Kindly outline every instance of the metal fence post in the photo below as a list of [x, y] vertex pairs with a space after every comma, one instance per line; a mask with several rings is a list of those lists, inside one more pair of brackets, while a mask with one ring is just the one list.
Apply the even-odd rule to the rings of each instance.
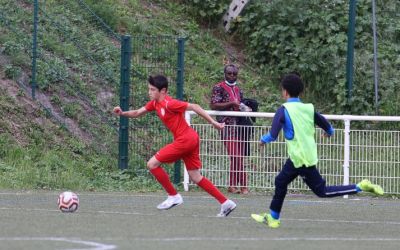
[[349, 13], [348, 34], [348, 43], [347, 54], [346, 75], [346, 79], [347, 95], [349, 101], [352, 96], [353, 81], [354, 63], [354, 42], [355, 38], [356, 6], [356, 0], [350, 0], [349, 9]]
[[[121, 38], [121, 66], [120, 73], [121, 71], [120, 82], [120, 106], [124, 112], [129, 109], [130, 85], [130, 74], [132, 49], [131, 42], [131, 36], [122, 35]], [[120, 117], [119, 136], [119, 161], [118, 165], [121, 170], [127, 169], [129, 160], [128, 155], [129, 133], [129, 119], [126, 117]]]
[[184, 74], [184, 53], [185, 39], [183, 38], [178, 38], [178, 49], [177, 68], [177, 95], [177, 99], [182, 100], [183, 98], [183, 94]]
[[34, 11], [33, 26], [32, 45], [32, 70], [31, 83], [32, 99], [35, 100], [35, 92], [37, 85], [36, 73], [37, 69], [37, 62], [36, 64], [37, 56], [37, 40], [38, 20], [38, 8], [39, 10], [38, 4], [38, 0], [34, 0]]
[[[349, 185], [349, 176], [350, 149], [350, 121], [349, 119], [345, 119], [344, 122], [345, 127], [344, 128], [344, 153], [343, 172], [343, 185]], [[345, 195], [344, 198], [348, 198], [348, 195]]]
[[[189, 191], [189, 184], [190, 180], [189, 175], [186, 168], [184, 168], [184, 178], [183, 183], [184, 191]], [[185, 119], [190, 126], [191, 123], [191, 116], [189, 112], [185, 112]]]
[[[183, 94], [184, 74], [184, 49], [185, 39], [183, 38], [178, 38], [178, 48], [177, 69], [177, 81], [176, 79], [177, 85], [177, 91], [176, 98], [180, 100], [184, 99], [183, 98]], [[175, 184], [179, 184], [181, 177], [181, 162], [180, 160], [174, 163], [174, 182]]]
[[372, 20], [373, 26], [372, 24], [373, 30], [373, 42], [374, 62], [374, 75], [375, 103], [375, 114], [378, 115], [379, 113], [379, 101], [378, 84], [379, 84], [378, 80], [379, 76], [378, 67], [378, 60], [377, 41], [377, 36], [376, 17], [376, 1], [372, 0]]

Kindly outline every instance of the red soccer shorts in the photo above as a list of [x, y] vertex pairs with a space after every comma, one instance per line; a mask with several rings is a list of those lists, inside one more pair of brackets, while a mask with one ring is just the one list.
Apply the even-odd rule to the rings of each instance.
[[202, 164], [199, 155], [199, 145], [200, 147], [199, 138], [197, 133], [189, 133], [184, 136], [179, 137], [171, 143], [165, 146], [156, 153], [155, 158], [162, 163], [171, 163], [181, 159], [184, 161], [187, 170], [196, 170], [201, 168]]

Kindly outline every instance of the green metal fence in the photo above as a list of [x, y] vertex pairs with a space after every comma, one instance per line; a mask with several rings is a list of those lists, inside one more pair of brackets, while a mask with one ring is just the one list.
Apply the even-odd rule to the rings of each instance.
[[[129, 107], [122, 105], [123, 110], [130, 109], [137, 109], [143, 106], [149, 101], [148, 94], [147, 79], [149, 75], [164, 74], [169, 79], [169, 95], [182, 100], [183, 94], [184, 54], [184, 45], [185, 39], [168, 36], [134, 36], [127, 46], [129, 47], [131, 42], [132, 60], [129, 62], [132, 64], [131, 77], [132, 87], [127, 90], [126, 85], [122, 84], [121, 99], [121, 106], [129, 97]], [[172, 141], [172, 137], [154, 113], [152, 113], [140, 118], [128, 120], [121, 117], [120, 134], [120, 155], [119, 166], [122, 170], [128, 168], [138, 174], [142, 174], [147, 173], [146, 168], [146, 162], [164, 145]], [[174, 164], [174, 182], [179, 183], [181, 172], [180, 161]], [[127, 79], [122, 79], [122, 82], [127, 82]]]
[[[155, 115], [151, 114], [138, 120], [120, 119], [119, 140], [116, 136], [118, 120], [109, 113], [120, 97], [120, 104], [124, 110], [142, 107], [148, 100], [147, 89], [147, 77], [152, 74], [165, 74], [170, 82], [170, 95], [181, 99], [183, 95], [183, 77], [184, 39], [170, 36], [119, 36], [82, 0], [63, 1], [56, 5], [42, 0], [10, 1], [0, 0], [0, 28], [3, 53], [11, 58], [17, 58], [5, 67], [25, 91], [30, 92], [32, 97], [46, 112], [66, 129], [84, 136], [100, 148], [117, 153], [115, 143], [119, 142], [119, 169], [128, 169], [138, 174], [146, 174], [146, 161], [163, 145], [173, 139]], [[180, 179], [180, 165], [178, 162], [175, 166], [175, 183]], [[31, 75], [23, 77], [21, 75], [27, 67], [31, 69]]]
[[[117, 120], [109, 114], [110, 106], [115, 105], [114, 98], [118, 97], [119, 72], [120, 56], [120, 36], [115, 33], [96, 16], [82, 0], [62, 1], [56, 5], [52, 2], [40, 0], [10, 1], [0, 0], [0, 24], [1, 38], [4, 55], [10, 58], [10, 62], [5, 66], [16, 73], [13, 78], [36, 102], [54, 120], [76, 136], [82, 137], [85, 142], [94, 146], [98, 151], [117, 152], [115, 148], [117, 129]], [[32, 72], [27, 72], [29, 67]]]

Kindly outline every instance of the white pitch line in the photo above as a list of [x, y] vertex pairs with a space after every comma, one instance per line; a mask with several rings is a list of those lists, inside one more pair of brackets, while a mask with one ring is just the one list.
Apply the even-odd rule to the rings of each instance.
[[[341, 204], [348, 203], [345, 201], [367, 201], [376, 200], [366, 197], [355, 197], [347, 199], [343, 201], [327, 199], [311, 200], [306, 200], [308, 199], [312, 199], [316, 197], [315, 195], [300, 195], [306, 199], [294, 199], [299, 195], [293, 195], [287, 194], [287, 201], [299, 202], [316, 203]], [[115, 193], [109, 192], [111, 193], [82, 193], [77, 195], [88, 196], [101, 196], [122, 197], [158, 197], [162, 198], [166, 196], [166, 194], [143, 194]], [[43, 193], [23, 192], [0, 192], [0, 195], [18, 195], [16, 196], [25, 195], [29, 196], [36, 195], [40, 195]], [[205, 199], [215, 199], [208, 195], [190, 196], [189, 193], [181, 192], [181, 194], [184, 198]], [[244, 197], [234, 197], [235, 200], [246, 200], [250, 198]], [[59, 195], [56, 193], [44, 193], [44, 195]], [[256, 197], [269, 197], [266, 195], [260, 195]]]
[[13, 207], [0, 207], [0, 210], [15, 210], [32, 211], [38, 211], [55, 212], [60, 212], [60, 210], [58, 209], [47, 209], [33, 208], [29, 208]]
[[336, 223], [345, 223], [364, 224], [374, 224], [393, 225], [400, 225], [400, 222], [392, 221], [358, 221], [344, 220], [330, 219], [332, 220], [326, 219], [294, 219], [286, 218], [282, 220], [294, 221], [311, 222]]
[[[400, 222], [394, 221], [370, 221], [348, 220], [326, 219], [297, 219], [285, 218], [280, 220], [285, 221], [290, 221], [313, 222], [336, 223], [342, 223], [365, 224], [373, 224], [394, 225], [400, 225]], [[107, 211], [96, 211], [96, 212], [104, 214], [130, 215], [148, 216], [152, 216], [157, 215], [161, 213], [166, 217], [184, 217], [207, 218], [216, 218], [216, 216], [198, 215], [182, 215], [172, 214], [168, 215], [166, 211], [161, 211], [157, 213], [151, 213], [129, 212]], [[217, 218], [220, 219], [250, 219], [250, 216], [244, 216], [246, 217], [240, 216], [233, 216], [235, 215], [224, 218]]]
[[[131, 212], [109, 211], [103, 211], [101, 210], [97, 211], [89, 210], [91, 211], [77, 212], [82, 213], [97, 214], [95, 213], [104, 214], [126, 215], [149, 216], [154, 216], [158, 215], [162, 212], [164, 217], [182, 217], [203, 218], [216, 218], [218, 217], [209, 215], [210, 216], [204, 215], [186, 215], [168, 214], [167, 211], [162, 211], [153, 213]], [[283, 218], [282, 221], [291, 221], [312, 222], [335, 223], [341, 223], [364, 224], [372, 224], [393, 225], [400, 225], [400, 221], [371, 221], [349, 220], [325, 219], [312, 219], [290, 218]], [[14, 208], [0, 207], [0, 210], [14, 210], [35, 211], [58, 212], [60, 210], [41, 209], [27, 208]], [[250, 216], [236, 216], [232, 215], [226, 218], [217, 218], [219, 219], [243, 219], [245, 220], [250, 219]]]
[[[286, 218], [280, 220], [285, 221], [290, 221], [313, 222], [336, 223], [342, 223], [365, 224], [373, 224], [394, 225], [400, 225], [400, 222], [394, 221], [361, 221], [357, 220], [353, 221], [349, 220], [323, 219], [296, 219]], [[148, 213], [130, 212], [126, 212], [106, 211], [97, 211], [98, 213], [107, 214], [129, 215], [150, 216], [158, 215], [160, 213]], [[164, 214], [165, 217], [183, 217], [206, 218], [216, 218], [216, 216], [188, 215], [179, 215], [173, 214], [169, 215], [164, 211], [159, 212]], [[230, 216], [226, 218], [225, 219], [250, 219], [250, 216], [246, 217], [240, 216]], [[218, 218], [220, 219], [224, 219], [225, 218]]]
[[77, 239], [62, 238], [54, 237], [0, 237], [0, 241], [55, 241], [71, 243], [80, 244], [86, 246], [90, 248], [83, 248], [65, 249], [68, 250], [107, 250], [116, 249], [116, 245], [108, 245], [100, 243], [90, 241], [86, 241]]
[[137, 241], [150, 241], [148, 242], [157, 241], [166, 242], [187, 241], [400, 241], [400, 238], [354, 238], [326, 237], [288, 237], [268, 238], [248, 237], [250, 238], [226, 237], [175, 237], [171, 238], [134, 238], [130, 240]]

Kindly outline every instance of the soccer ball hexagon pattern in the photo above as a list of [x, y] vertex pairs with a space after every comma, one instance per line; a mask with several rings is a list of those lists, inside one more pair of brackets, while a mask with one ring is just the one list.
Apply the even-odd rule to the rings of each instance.
[[64, 191], [66, 192], [61, 193], [58, 198], [58, 205], [59, 209], [63, 212], [74, 212], [78, 209], [79, 205], [79, 199], [77, 195], [73, 192], [69, 191]]

